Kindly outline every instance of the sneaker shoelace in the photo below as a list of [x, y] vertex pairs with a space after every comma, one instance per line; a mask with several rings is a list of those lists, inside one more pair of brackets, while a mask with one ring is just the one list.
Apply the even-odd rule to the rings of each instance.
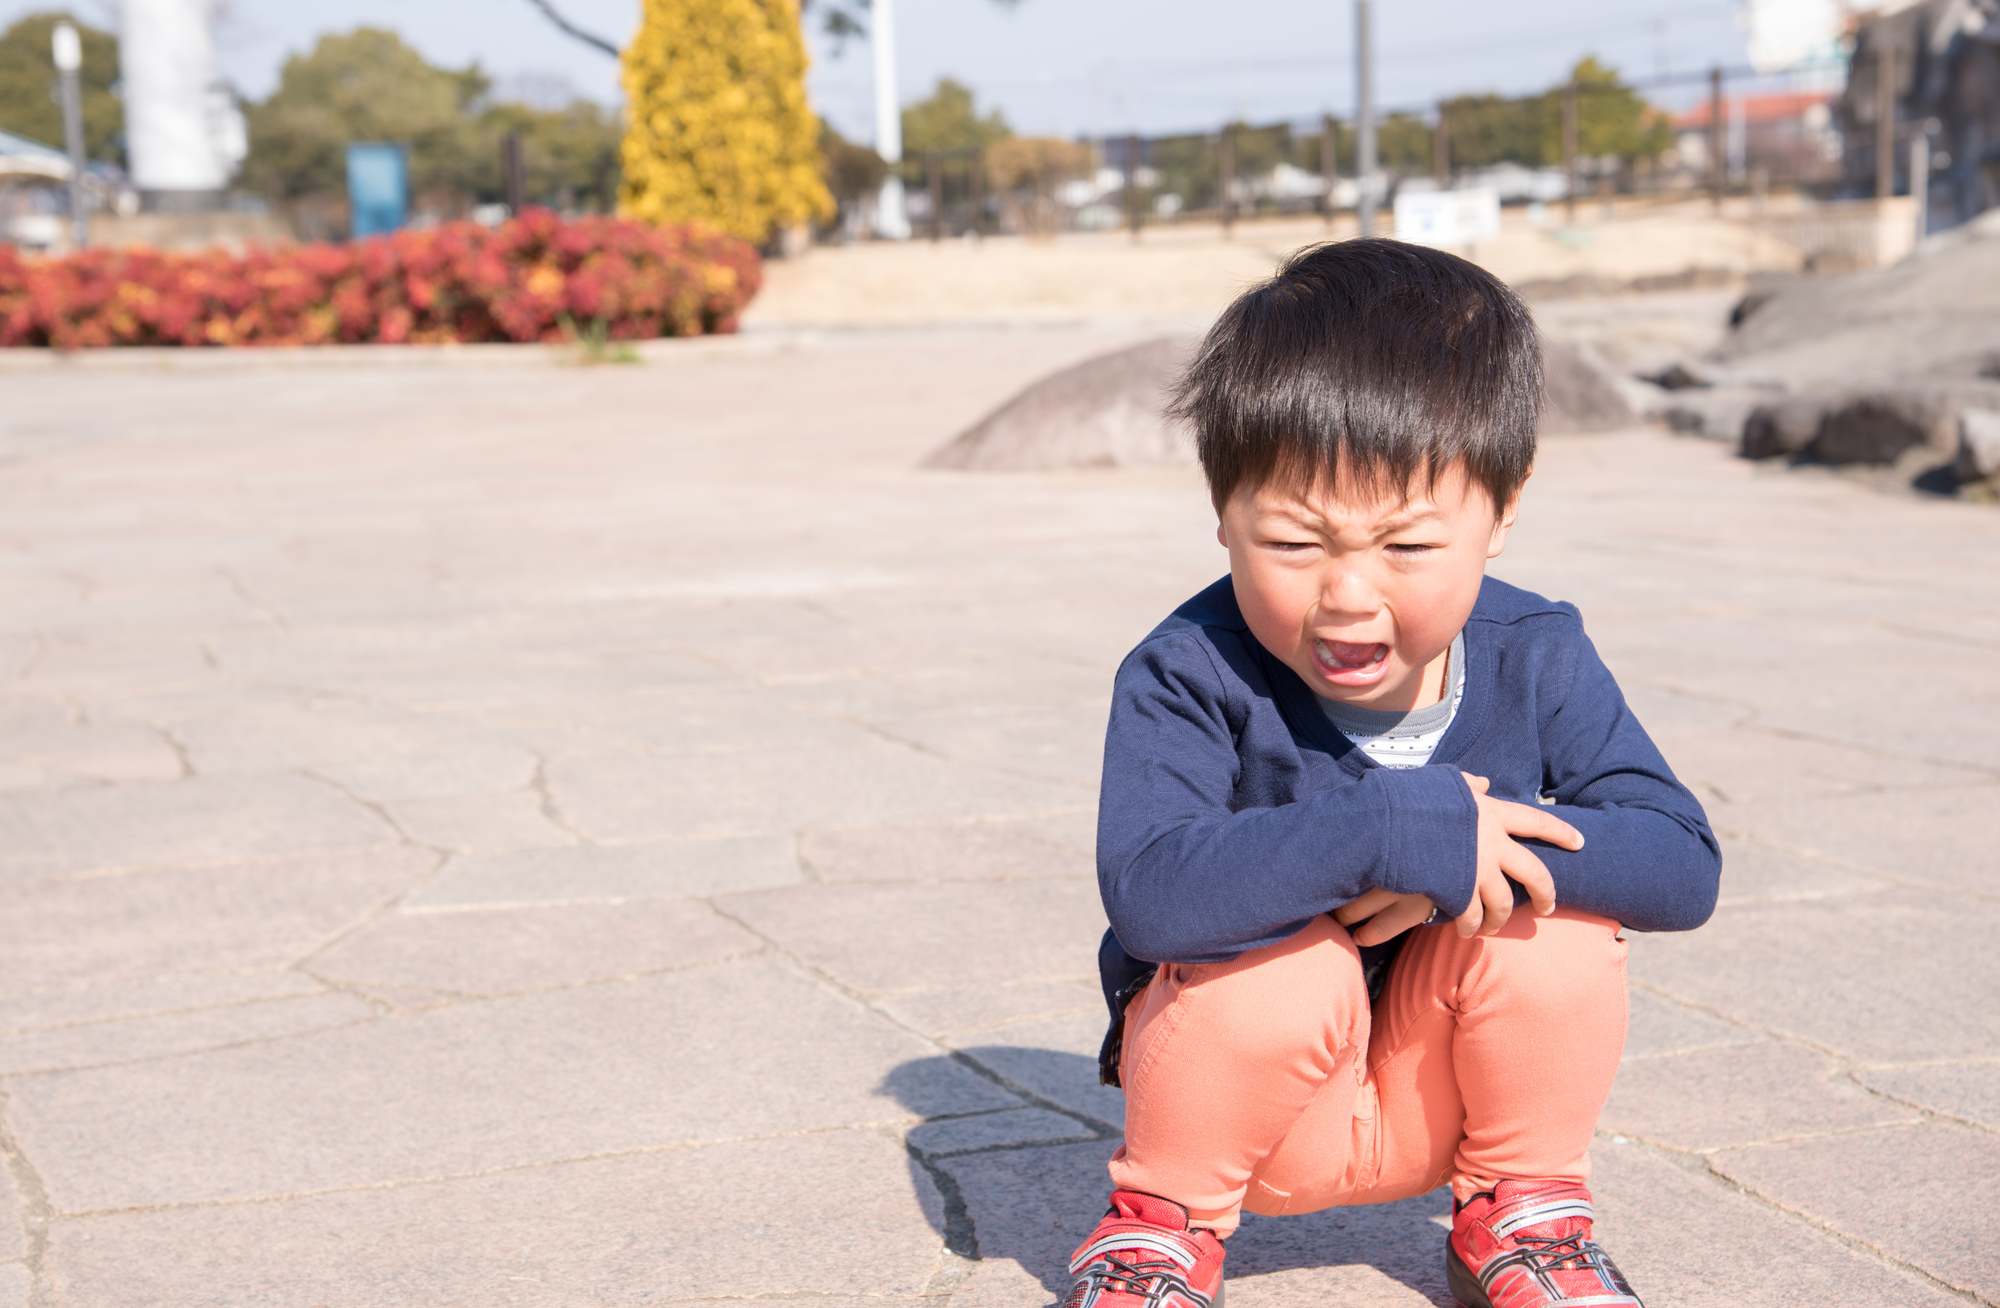
[[1157, 1301], [1171, 1288], [1172, 1282], [1181, 1280], [1178, 1268], [1170, 1260], [1158, 1259], [1123, 1258], [1117, 1253], [1107, 1252], [1101, 1256], [1110, 1269], [1094, 1273], [1108, 1291], [1136, 1294], [1150, 1301]]
[[1539, 1275], [1564, 1270], [1594, 1271], [1604, 1278], [1606, 1259], [1600, 1246], [1580, 1230], [1562, 1237], [1516, 1234], [1513, 1239], [1528, 1270]]

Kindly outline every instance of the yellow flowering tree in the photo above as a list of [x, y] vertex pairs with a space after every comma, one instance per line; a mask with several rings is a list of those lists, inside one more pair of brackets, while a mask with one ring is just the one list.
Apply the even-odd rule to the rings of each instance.
[[834, 205], [820, 174], [816, 119], [808, 106], [803, 82], [807, 64], [796, 0], [644, 0], [642, 26], [621, 57], [630, 121], [622, 147], [623, 181], [621, 212], [653, 223], [697, 221], [761, 244], [778, 228], [833, 214]]

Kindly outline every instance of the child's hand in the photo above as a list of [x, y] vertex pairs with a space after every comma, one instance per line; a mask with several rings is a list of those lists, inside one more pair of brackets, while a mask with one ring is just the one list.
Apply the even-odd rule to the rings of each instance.
[[1342, 925], [1352, 928], [1355, 923], [1366, 922], [1352, 934], [1356, 944], [1366, 946], [1382, 944], [1409, 929], [1428, 922], [1437, 909], [1428, 897], [1417, 894], [1397, 894], [1381, 889], [1372, 889], [1334, 910], [1333, 917]]
[[1574, 851], [1585, 844], [1581, 833], [1543, 808], [1490, 798], [1488, 779], [1464, 773], [1478, 805], [1477, 881], [1472, 903], [1456, 921], [1460, 937], [1498, 933], [1513, 911], [1513, 893], [1508, 877], [1525, 888], [1538, 915], [1546, 916], [1555, 909], [1553, 880], [1543, 863], [1532, 851], [1517, 842], [1515, 837], [1532, 837]]

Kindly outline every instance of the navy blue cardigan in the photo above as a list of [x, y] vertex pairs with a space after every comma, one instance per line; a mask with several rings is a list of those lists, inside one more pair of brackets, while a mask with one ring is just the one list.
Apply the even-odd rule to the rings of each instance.
[[1214, 962], [1287, 938], [1311, 919], [1373, 888], [1424, 894], [1454, 917], [1469, 905], [1475, 883], [1476, 805], [1461, 771], [1490, 778], [1492, 796], [1527, 803], [1552, 797], [1556, 814], [1585, 834], [1585, 848], [1573, 852], [1533, 842], [1554, 880], [1557, 902], [1610, 917], [1637, 931], [1687, 930], [1704, 923], [1716, 904], [1720, 851], [1699, 803], [1675, 777], [1632, 713], [1585, 633], [1577, 610], [1487, 577], [1465, 631], [1467, 692], [1428, 766], [1398, 770], [1378, 766], [1331, 725], [1307, 685], [1249, 633], [1226, 576], [1177, 609], [1125, 659], [1116, 677], [1103, 769], [1097, 850], [1100, 890], [1111, 927], [1099, 959], [1108, 998], [1158, 962]]

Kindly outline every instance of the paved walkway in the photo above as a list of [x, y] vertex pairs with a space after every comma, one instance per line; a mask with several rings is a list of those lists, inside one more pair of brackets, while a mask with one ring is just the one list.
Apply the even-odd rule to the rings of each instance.
[[[1033, 375], [1129, 338], [1105, 329], [965, 329], [711, 346], [631, 368], [222, 364], [11, 371], [0, 413], [0, 1305], [624, 1305], [773, 1299], [1041, 1308], [1061, 1285], [1060, 1259], [1098, 1210], [1120, 1099], [1094, 1085], [1092, 802], [1109, 675], [1122, 651], [1222, 566], [1192, 472], [982, 476], [913, 471], [917, 458]], [[1632, 1043], [1596, 1151], [1606, 1239], [1654, 1305], [1938, 1306], [2000, 1302], [2000, 688], [2000, 514], [1737, 463], [1715, 446], [1641, 433], [1551, 442], [1502, 576], [1577, 601], [1640, 714], [1727, 833], [1725, 905], [1704, 931], [1635, 943]], [[1233, 1243], [1231, 1305], [1441, 1305], [1442, 1196], [1248, 1226]]]

